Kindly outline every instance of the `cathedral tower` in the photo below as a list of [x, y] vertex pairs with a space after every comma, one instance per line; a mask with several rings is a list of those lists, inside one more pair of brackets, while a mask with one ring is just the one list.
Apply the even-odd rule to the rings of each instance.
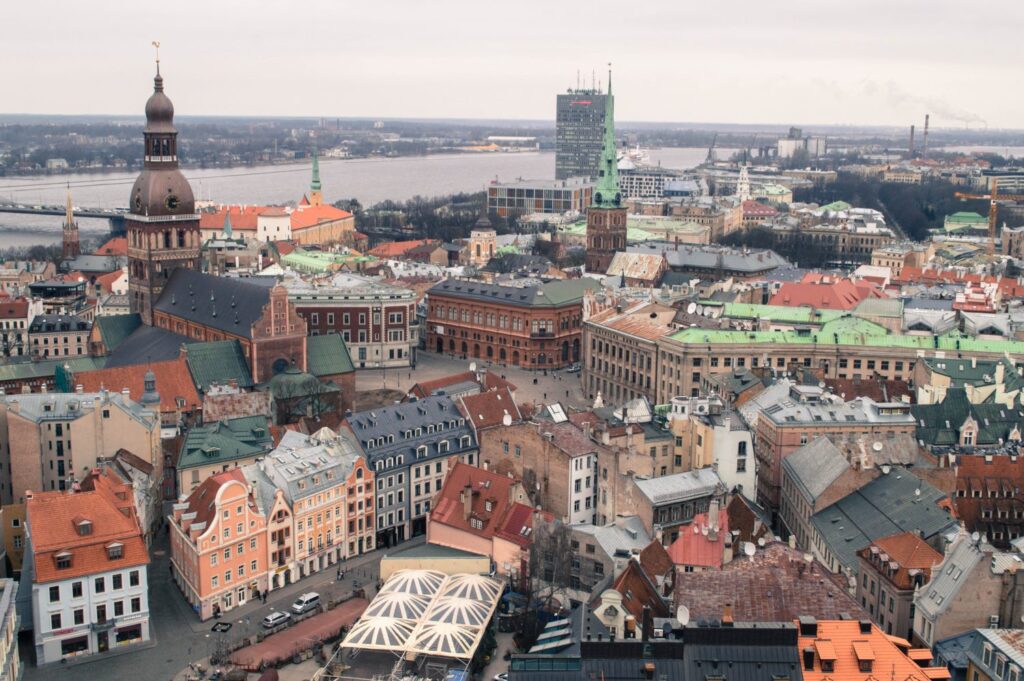
[[173, 105], [165, 94], [157, 60], [157, 71], [154, 82], [154, 91], [145, 105], [146, 123], [144, 131], [144, 166], [131, 191], [126, 226], [128, 243], [129, 299], [131, 311], [140, 314], [144, 324], [153, 325], [153, 306], [173, 271], [179, 267], [199, 270], [201, 238], [193, 193], [189, 183], [179, 170], [176, 143], [177, 132], [173, 125]]
[[65, 219], [62, 228], [62, 261], [70, 260], [76, 258], [80, 255], [80, 248], [78, 222], [74, 219], [72, 200], [70, 189], [68, 187]]
[[318, 150], [314, 148], [312, 159], [312, 175], [309, 198], [309, 204], [312, 206], [318, 206], [322, 204], [322, 197], [318, 158]]
[[611, 73], [609, 70], [608, 89], [606, 104], [603, 149], [598, 172], [598, 179], [587, 215], [585, 268], [587, 272], [606, 273], [615, 252], [626, 251], [627, 211], [621, 204], [621, 193], [618, 186], [617, 159], [614, 125], [614, 99], [612, 93]]

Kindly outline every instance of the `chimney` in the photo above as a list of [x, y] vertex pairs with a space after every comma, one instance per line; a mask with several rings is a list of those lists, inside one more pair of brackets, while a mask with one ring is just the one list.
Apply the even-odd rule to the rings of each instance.
[[805, 671], [814, 671], [814, 662], [815, 652], [813, 647], [807, 647], [803, 649], [803, 663]]
[[865, 619], [861, 619], [859, 622], [859, 630], [861, 634], [870, 634], [872, 626], [870, 620]]
[[84, 392], [84, 386], [81, 384], [77, 384], [75, 387], [75, 393], [78, 394], [83, 394]]
[[929, 119], [930, 119], [929, 114], [926, 114], [925, 118], [925, 122], [923, 135], [922, 152], [922, 157], [927, 159], [928, 149]]
[[470, 517], [472, 510], [472, 500], [473, 494], [472, 485], [468, 484], [463, 488], [462, 496], [464, 511], [464, 518], [467, 519]]
[[642, 641], [648, 641], [652, 638], [653, 632], [653, 622], [651, 609], [649, 605], [644, 605], [642, 611]]
[[812, 616], [801, 616], [799, 619], [799, 635], [807, 637], [817, 637], [818, 631], [816, 618]]
[[914, 152], [915, 132], [915, 125], [912, 124], [910, 127], [909, 150], [909, 156], [913, 157]]
[[727, 603], [724, 608], [722, 619], [722, 625], [725, 627], [730, 627], [734, 626], [733, 609], [731, 603]]

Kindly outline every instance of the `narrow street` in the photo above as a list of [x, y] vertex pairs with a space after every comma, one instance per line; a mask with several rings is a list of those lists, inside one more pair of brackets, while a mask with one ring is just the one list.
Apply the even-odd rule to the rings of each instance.
[[[27, 642], [22, 638], [21, 647], [26, 666], [24, 678], [28, 681], [53, 679], [57, 670], [73, 669], [72, 676], [76, 681], [105, 681], [140, 677], [148, 681], [170, 681], [192, 661], [207, 657], [215, 650], [217, 640], [212, 628], [216, 622], [232, 623], [232, 627], [225, 635], [228, 641], [237, 641], [260, 631], [262, 618], [274, 610], [286, 611], [299, 594], [314, 590], [327, 600], [352, 589], [355, 582], [362, 586], [375, 587], [379, 571], [379, 562], [387, 551], [377, 551], [340, 563], [347, 573], [341, 583], [337, 582], [334, 567], [270, 593], [266, 604], [253, 600], [227, 613], [219, 620], [200, 622], [171, 578], [169, 566], [168, 535], [162, 531], [154, 542], [149, 569], [149, 585], [152, 640], [147, 648], [137, 648], [120, 654], [91, 656], [76, 664], [61, 664], [35, 668], [30, 634]], [[404, 548], [422, 543], [425, 538], [419, 537], [402, 544]]]

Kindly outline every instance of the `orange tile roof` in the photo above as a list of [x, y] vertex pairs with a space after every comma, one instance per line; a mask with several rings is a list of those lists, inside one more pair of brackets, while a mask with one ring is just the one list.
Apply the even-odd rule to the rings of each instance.
[[[913, 532], [905, 532], [877, 539], [870, 545], [858, 551], [858, 555], [869, 563], [887, 579], [901, 589], [914, 589], [914, 575], [921, 573], [925, 584], [929, 581], [931, 568], [942, 561], [943, 556]], [[894, 573], [884, 567], [895, 567]]]
[[421, 399], [431, 395], [436, 390], [460, 383], [467, 382], [479, 383], [483, 390], [492, 390], [504, 388], [514, 392], [518, 387], [490, 371], [485, 371], [482, 382], [478, 380], [477, 375], [473, 372], [467, 371], [415, 384], [408, 392], [414, 396]]
[[111, 292], [114, 284], [119, 279], [127, 274], [122, 269], [118, 269], [114, 271], [100, 275], [96, 279], [96, 284], [103, 292]]
[[[932, 675], [942, 673], [920, 666], [874, 623], [870, 624], [870, 631], [862, 633], [860, 623], [856, 620], [817, 620], [817, 636], [801, 635], [799, 639], [799, 650], [813, 649], [815, 653], [814, 669], [802, 669], [803, 681], [867, 681], [885, 676], [904, 681], [923, 681], [945, 677]], [[822, 670], [822, 659], [833, 661], [833, 669], [827, 672]], [[871, 671], [861, 671], [862, 662], [869, 662]]]
[[368, 254], [380, 258], [393, 258], [401, 256], [416, 247], [431, 243], [430, 239], [423, 239], [421, 240], [412, 240], [383, 243], [369, 250]]
[[0, 319], [19, 319], [27, 317], [29, 306], [29, 301], [23, 298], [19, 298], [3, 303], [0, 307]]
[[291, 227], [293, 231], [300, 230], [326, 223], [334, 222], [352, 217], [351, 213], [334, 207], [330, 205], [306, 206], [301, 205], [291, 213]]
[[118, 392], [128, 387], [132, 400], [139, 401], [143, 393], [145, 373], [151, 368], [156, 378], [156, 387], [161, 399], [161, 412], [176, 412], [179, 408], [176, 401], [179, 397], [185, 400], [184, 410], [195, 410], [201, 407], [201, 401], [183, 355], [175, 359], [146, 365], [142, 364], [100, 369], [75, 374], [74, 378], [76, 385], [81, 384], [85, 392], [97, 392], [102, 388]]
[[94, 255], [104, 255], [127, 256], [127, 241], [126, 237], [113, 237], [100, 246], [94, 253]]
[[[150, 561], [132, 505], [119, 509], [105, 494], [98, 491], [64, 492], [36, 492], [26, 500], [26, 514], [34, 557], [35, 583], [44, 583], [84, 576], [116, 569], [144, 565]], [[107, 546], [116, 542], [123, 546], [123, 556], [118, 559], [109, 559]], [[71, 568], [57, 569], [57, 554], [71, 553]], [[91, 534], [81, 535], [78, 530], [81, 520], [90, 520], [92, 528]]]
[[881, 298], [882, 294], [874, 285], [864, 282], [855, 283], [848, 279], [837, 279], [829, 275], [822, 275], [818, 273], [808, 273], [801, 282], [785, 282], [770, 300], [768, 304], [792, 307], [808, 306], [816, 308], [845, 310], [852, 309], [867, 298]]
[[261, 206], [225, 206], [214, 212], [205, 212], [200, 214], [200, 228], [221, 230], [224, 226], [226, 215], [230, 212], [232, 230], [253, 231], [257, 230], [257, 222], [258, 216], [268, 211], [271, 207]]

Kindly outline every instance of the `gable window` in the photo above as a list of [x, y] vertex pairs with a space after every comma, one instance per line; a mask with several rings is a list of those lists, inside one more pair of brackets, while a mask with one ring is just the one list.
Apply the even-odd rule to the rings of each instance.
[[123, 544], [117, 543], [113, 543], [106, 546], [108, 559], [115, 560], [123, 558], [124, 554], [124, 548]]
[[55, 560], [57, 569], [68, 569], [72, 567], [72, 554], [68, 552], [63, 552], [55, 555]]

